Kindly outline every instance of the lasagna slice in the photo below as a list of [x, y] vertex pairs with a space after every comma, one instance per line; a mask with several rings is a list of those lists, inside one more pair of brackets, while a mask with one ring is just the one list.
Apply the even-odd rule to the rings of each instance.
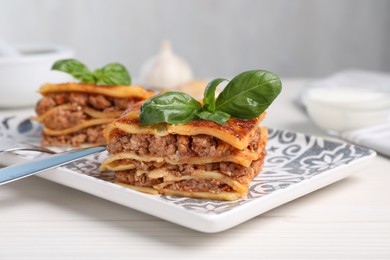
[[39, 91], [43, 97], [39, 100], [36, 106], [37, 120], [44, 124], [42, 145], [63, 146], [78, 146], [82, 144], [104, 144], [105, 142], [102, 132], [105, 126], [119, 116], [132, 105], [140, 101], [148, 98], [154, 95], [153, 91], [148, 91], [138, 86], [108, 86], [80, 83], [67, 83], [63, 84], [48, 84], [42, 85]]
[[118, 183], [130, 188], [148, 193], [208, 199], [225, 200], [235, 200], [247, 194], [250, 183], [261, 170], [266, 152], [265, 148], [267, 141], [267, 129], [259, 126], [265, 114], [250, 120], [243, 120], [230, 118], [225, 125], [220, 125], [211, 121], [197, 120], [184, 124], [172, 125], [164, 123], [151, 126], [141, 126], [139, 120], [140, 104], [136, 104], [119, 118], [109, 124], [104, 131], [104, 135], [108, 144], [107, 149], [110, 155], [101, 165], [100, 170], [110, 170], [115, 171], [116, 179]]

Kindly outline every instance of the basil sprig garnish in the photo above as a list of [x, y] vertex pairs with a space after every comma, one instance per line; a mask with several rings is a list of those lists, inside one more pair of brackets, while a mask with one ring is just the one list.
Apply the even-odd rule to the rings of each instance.
[[151, 125], [164, 122], [170, 124], [183, 124], [200, 118], [201, 119], [212, 121], [223, 126], [230, 117], [247, 120], [257, 117], [266, 110], [279, 94], [281, 92], [282, 84], [278, 76], [270, 72], [262, 70], [245, 71], [238, 75], [231, 80], [220, 94], [215, 100], [215, 92], [218, 85], [226, 79], [219, 78], [211, 81], [206, 87], [203, 100], [203, 108], [200, 102], [185, 93], [177, 92], [167, 92], [149, 99], [142, 104], [140, 114], [140, 121], [141, 125]]
[[111, 63], [103, 67], [104, 68], [97, 69], [92, 72], [87, 68], [87, 66], [75, 59], [63, 59], [65, 60], [60, 60], [54, 63], [52, 70], [62, 71], [71, 75], [75, 78], [81, 82], [85, 83], [101, 85], [131, 85], [131, 78], [126, 68], [122, 65], [118, 63]]

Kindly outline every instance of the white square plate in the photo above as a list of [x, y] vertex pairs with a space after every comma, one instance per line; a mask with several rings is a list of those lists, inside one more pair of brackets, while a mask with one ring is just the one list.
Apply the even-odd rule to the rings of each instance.
[[[128, 189], [114, 183], [114, 177], [112, 173], [102, 173], [98, 171], [99, 164], [107, 156], [106, 152], [75, 161], [59, 168], [41, 173], [37, 176], [77, 189], [172, 222], [200, 231], [211, 233], [226, 230], [274, 208], [346, 177], [368, 165], [369, 161], [377, 154], [371, 150], [343, 142], [333, 141], [278, 129], [270, 129], [267, 150], [268, 154], [262, 172], [252, 181], [248, 196], [233, 202], [205, 200], [146, 194]], [[6, 136], [20, 142], [39, 143], [41, 128], [39, 124], [25, 117], [10, 117], [0, 119], [0, 138]], [[31, 158], [31, 154], [21, 154], [5, 153], [0, 156], [0, 163], [7, 165], [24, 161]], [[41, 153], [37, 156], [46, 156]]]

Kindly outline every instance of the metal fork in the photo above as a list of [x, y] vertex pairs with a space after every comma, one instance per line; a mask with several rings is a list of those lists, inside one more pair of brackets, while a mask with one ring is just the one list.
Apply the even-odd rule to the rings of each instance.
[[6, 152], [19, 151], [34, 151], [47, 153], [51, 154], [55, 154], [56, 152], [47, 148], [36, 145], [29, 144], [16, 142], [11, 139], [6, 137], [2, 137], [1, 139], [0, 137], [0, 153]]
[[35, 159], [5, 167], [0, 169], [0, 185], [24, 178], [46, 170], [54, 168], [63, 165], [92, 154], [105, 151], [105, 145], [98, 145], [92, 147], [76, 149], [63, 152], [52, 155], [48, 155], [42, 158]]

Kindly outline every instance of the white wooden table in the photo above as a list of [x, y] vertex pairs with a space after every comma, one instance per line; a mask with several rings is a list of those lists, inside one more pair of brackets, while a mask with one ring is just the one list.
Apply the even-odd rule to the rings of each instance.
[[[221, 233], [211, 234], [200, 233], [133, 210], [73, 189], [35, 177], [31, 177], [6, 185], [0, 186], [0, 259], [180, 259], [213, 259], [217, 258], [260, 259], [282, 258], [289, 259], [316, 259], [321, 258], [350, 259], [390, 259], [390, 159], [376, 156], [371, 168], [270, 211], [234, 228]], [[304, 112], [295, 104], [297, 96], [306, 81], [297, 79], [285, 79], [283, 93], [269, 110], [265, 123], [269, 126], [318, 135], [324, 134], [309, 121]], [[32, 112], [32, 108], [17, 110], [1, 110], [0, 116], [12, 115], [18, 113]]]

